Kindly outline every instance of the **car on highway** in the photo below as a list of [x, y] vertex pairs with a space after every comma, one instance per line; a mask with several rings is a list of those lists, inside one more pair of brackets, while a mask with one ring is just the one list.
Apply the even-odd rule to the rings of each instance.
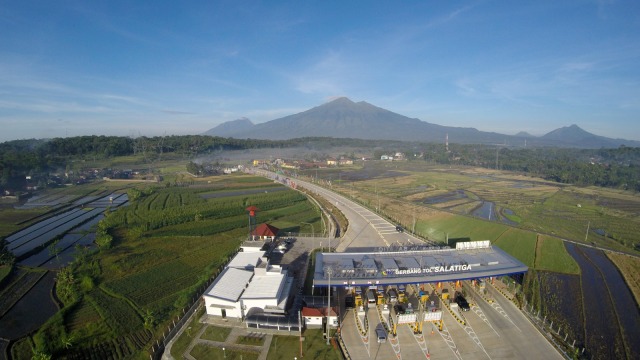
[[396, 227], [396, 231], [402, 233], [404, 230], [402, 226], [398, 225]]
[[346, 296], [345, 299], [345, 308], [347, 309], [351, 309], [355, 308], [355, 301], [353, 297], [354, 296]]
[[387, 338], [387, 335], [385, 330], [380, 328], [377, 328], [376, 331], [377, 342], [380, 343], [385, 343]]
[[402, 305], [398, 304], [395, 304], [393, 308], [395, 313], [398, 315], [404, 314], [405, 313], [405, 309]]
[[463, 311], [469, 311], [470, 309], [469, 303], [468, 302], [461, 293], [457, 292], [456, 293], [455, 302], [457, 303], [459, 308]]

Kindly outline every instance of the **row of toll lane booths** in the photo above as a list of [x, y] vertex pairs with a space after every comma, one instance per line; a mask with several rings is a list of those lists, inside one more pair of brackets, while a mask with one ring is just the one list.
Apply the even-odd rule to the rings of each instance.
[[347, 294], [345, 298], [346, 307], [361, 307], [365, 304], [377, 305], [390, 304], [398, 302], [404, 302], [406, 295], [406, 289], [405, 285], [402, 284], [398, 285], [388, 285], [386, 286], [380, 285], [347, 287]]
[[[346, 308], [359, 308], [371, 305], [394, 305], [398, 303], [408, 303], [408, 295], [406, 291], [406, 285], [402, 284], [396, 285], [381, 285], [359, 286], [347, 287], [347, 293], [345, 297], [345, 304]], [[421, 287], [418, 288], [417, 299], [428, 308], [432, 307], [438, 301]]]

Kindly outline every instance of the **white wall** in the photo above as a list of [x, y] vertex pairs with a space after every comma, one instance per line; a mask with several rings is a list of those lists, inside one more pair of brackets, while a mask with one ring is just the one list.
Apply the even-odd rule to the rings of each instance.
[[[204, 296], [206, 311], [208, 315], [217, 316], [222, 316], [222, 308], [214, 306], [219, 305], [225, 306], [226, 317], [235, 318], [242, 318], [242, 312], [240, 306], [240, 302], [232, 302], [221, 299], [208, 296]], [[231, 306], [233, 308], [227, 308]]]

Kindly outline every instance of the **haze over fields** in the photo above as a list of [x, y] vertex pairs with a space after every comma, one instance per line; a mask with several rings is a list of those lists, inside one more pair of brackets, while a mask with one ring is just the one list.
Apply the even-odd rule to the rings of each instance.
[[343, 95], [429, 123], [512, 135], [523, 131], [538, 136], [574, 124], [590, 133], [611, 138], [640, 140], [640, 80], [640, 22], [638, 1], [511, 2], [433, 1], [350, 3], [287, 1], [275, 3], [221, 1], [189, 4], [163, 1], [144, 3], [119, 0], [82, 2], [64, 0], [53, 2], [3, 2], [0, 11], [0, 63], [0, 140], [88, 135], [128, 135], [199, 134], [226, 121], [247, 117], [257, 124], [298, 113]]

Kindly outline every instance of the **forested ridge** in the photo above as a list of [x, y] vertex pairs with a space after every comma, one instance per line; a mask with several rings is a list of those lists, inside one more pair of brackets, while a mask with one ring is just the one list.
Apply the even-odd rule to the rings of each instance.
[[556, 148], [524, 148], [516, 149], [491, 146], [458, 145], [454, 144], [449, 146], [450, 152], [442, 152], [442, 145], [431, 146], [424, 154], [423, 158], [428, 161], [433, 161], [440, 164], [452, 164], [478, 166], [489, 168], [520, 172], [558, 182], [586, 186], [591, 185], [629, 190], [640, 191], [640, 148], [622, 147], [611, 149], [578, 149]]
[[118, 156], [142, 155], [146, 162], [156, 158], [161, 154], [177, 154], [192, 160], [195, 156], [226, 150], [239, 150], [269, 148], [291, 148], [298, 147], [318, 153], [329, 153], [332, 147], [351, 147], [363, 154], [373, 154], [373, 159], [379, 159], [380, 155], [402, 152], [409, 161], [421, 160], [435, 163], [476, 166], [520, 172], [563, 183], [582, 185], [591, 185], [640, 191], [640, 148], [622, 146], [614, 149], [576, 149], [541, 147], [537, 148], [519, 148], [503, 146], [450, 144], [447, 150], [443, 144], [429, 144], [409, 142], [311, 137], [279, 141], [225, 138], [199, 135], [143, 137], [136, 138], [112, 136], [85, 136], [64, 138], [19, 140], [0, 143], [0, 189], [18, 189], [27, 175], [39, 175], [44, 179], [52, 172], [63, 170], [69, 162], [82, 159], [91, 160], [110, 158]]

